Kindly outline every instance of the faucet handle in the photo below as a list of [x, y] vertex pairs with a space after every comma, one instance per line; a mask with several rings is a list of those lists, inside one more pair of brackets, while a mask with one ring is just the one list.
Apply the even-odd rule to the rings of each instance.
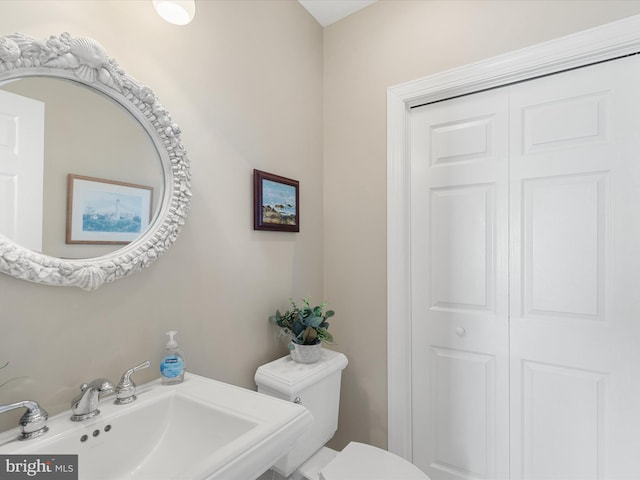
[[19, 438], [21, 440], [29, 439], [37, 437], [47, 432], [48, 428], [46, 424], [48, 418], [48, 414], [45, 410], [41, 408], [37, 402], [25, 400], [11, 404], [0, 406], [0, 413], [7, 412], [19, 408], [26, 408], [26, 412], [22, 416], [19, 422], [20, 427], [22, 432]]
[[123, 375], [115, 390], [116, 396], [115, 404], [127, 404], [133, 402], [137, 398], [135, 394], [136, 392], [136, 385], [131, 378], [132, 374], [140, 370], [150, 366], [150, 362], [148, 360], [126, 371]]
[[81, 392], [85, 392], [89, 388], [95, 389], [100, 397], [113, 393], [114, 387], [112, 383], [109, 379], [103, 378], [98, 378], [87, 384], [82, 384], [80, 388]]

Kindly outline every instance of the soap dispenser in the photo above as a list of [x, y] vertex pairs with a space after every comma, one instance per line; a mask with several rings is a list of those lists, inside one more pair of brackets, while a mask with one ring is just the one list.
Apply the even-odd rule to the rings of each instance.
[[178, 347], [178, 345], [174, 338], [178, 331], [170, 331], [165, 334], [169, 336], [169, 340], [166, 346], [160, 366], [160, 371], [162, 378], [162, 383], [166, 385], [171, 385], [181, 383], [184, 379], [185, 367], [184, 354]]

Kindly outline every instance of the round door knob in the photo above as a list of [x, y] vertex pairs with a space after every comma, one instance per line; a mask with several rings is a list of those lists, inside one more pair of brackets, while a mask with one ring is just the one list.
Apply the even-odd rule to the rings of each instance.
[[460, 337], [462, 337], [465, 335], [466, 331], [463, 327], [457, 327], [455, 330], [456, 334]]

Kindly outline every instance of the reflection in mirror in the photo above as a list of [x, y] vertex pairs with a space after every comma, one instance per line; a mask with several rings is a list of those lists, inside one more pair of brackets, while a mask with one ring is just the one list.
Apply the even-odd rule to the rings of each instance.
[[[164, 182], [160, 157], [149, 136], [137, 120], [119, 104], [99, 92], [74, 81], [50, 77], [27, 77], [8, 82], [0, 88], [0, 104], [27, 102], [31, 99], [42, 102], [44, 109], [44, 149], [41, 155], [28, 149], [36, 158], [27, 159], [23, 164], [44, 161], [44, 168], [30, 167], [29, 172], [43, 171], [45, 177], [41, 180], [36, 173], [33, 181], [43, 188], [41, 205], [32, 198], [20, 204], [26, 211], [18, 209], [17, 232], [13, 234], [0, 228], [1, 233], [26, 247], [54, 257], [69, 258], [84, 258], [97, 257], [121, 248], [121, 245], [65, 244], [65, 230], [67, 210], [67, 174], [80, 175], [114, 181], [148, 186], [153, 189], [151, 221], [156, 215], [159, 208]], [[28, 229], [28, 222], [36, 221], [42, 217], [42, 224]], [[28, 140], [30, 144], [37, 143], [33, 133]], [[13, 95], [18, 97], [8, 99], [6, 95]], [[23, 236], [15, 238], [19, 232]]]
[[[78, 287], [91, 290], [142, 270], [166, 252], [177, 239], [188, 213], [191, 195], [189, 159], [180, 138], [180, 129], [149, 87], [128, 76], [97, 41], [90, 38], [75, 38], [65, 33], [42, 40], [15, 33], [0, 38], [0, 96], [21, 99], [31, 107], [39, 121], [23, 122], [11, 109], [11, 101], [0, 101], [0, 154], [25, 149], [34, 151], [35, 164], [36, 189], [30, 191], [20, 202], [34, 204], [36, 213], [25, 215], [31, 221], [31, 230], [23, 239], [15, 234], [17, 225], [22, 227], [26, 218], [15, 220], [14, 208], [0, 208], [0, 272], [20, 279], [49, 285]], [[66, 181], [70, 174], [98, 179], [101, 184], [143, 186], [137, 191], [153, 191], [150, 226], [128, 244], [111, 250], [105, 246], [61, 243], [66, 225]], [[9, 157], [0, 155], [0, 200], [3, 206], [18, 204], [22, 190], [16, 187], [16, 166], [4, 161]], [[97, 222], [103, 226], [107, 223], [92, 206]], [[116, 209], [110, 220], [118, 219], [124, 201]], [[109, 233], [120, 232], [117, 224]], [[137, 221], [127, 213], [125, 219]]]

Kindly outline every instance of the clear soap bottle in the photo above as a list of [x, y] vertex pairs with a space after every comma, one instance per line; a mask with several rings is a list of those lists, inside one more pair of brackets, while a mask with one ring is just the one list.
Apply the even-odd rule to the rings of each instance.
[[183, 352], [178, 347], [178, 345], [174, 338], [178, 331], [170, 331], [166, 333], [169, 337], [160, 365], [160, 371], [162, 378], [162, 384], [171, 385], [180, 383], [184, 380], [185, 366], [185, 361]]

